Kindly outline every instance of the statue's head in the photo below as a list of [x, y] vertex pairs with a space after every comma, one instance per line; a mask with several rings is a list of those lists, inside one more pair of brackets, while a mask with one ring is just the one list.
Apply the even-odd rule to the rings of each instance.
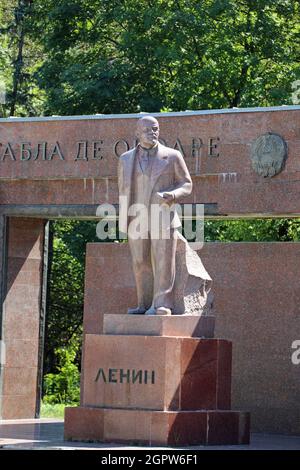
[[137, 130], [136, 134], [142, 147], [147, 148], [152, 148], [157, 144], [159, 136], [159, 125], [158, 120], [151, 116], [144, 116], [138, 120], [137, 126]]

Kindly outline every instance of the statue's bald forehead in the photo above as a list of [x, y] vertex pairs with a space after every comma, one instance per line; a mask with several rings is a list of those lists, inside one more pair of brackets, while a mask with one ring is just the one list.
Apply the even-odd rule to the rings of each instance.
[[157, 119], [151, 116], [145, 116], [141, 118], [140, 118], [137, 123], [137, 127], [140, 128], [146, 125], [154, 125], [159, 126]]

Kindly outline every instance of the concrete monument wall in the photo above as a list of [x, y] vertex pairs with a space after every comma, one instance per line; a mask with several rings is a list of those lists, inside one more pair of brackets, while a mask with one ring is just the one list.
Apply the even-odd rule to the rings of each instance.
[[[291, 345], [294, 340], [299, 339], [300, 261], [300, 243], [206, 243], [201, 253], [201, 258], [213, 278], [214, 310], [216, 317], [216, 337], [233, 340], [233, 380], [232, 409], [243, 409], [251, 412], [252, 431], [296, 434], [300, 434], [300, 416], [298, 403], [300, 386], [300, 365], [294, 365], [291, 360], [292, 350]], [[84, 327], [85, 333], [102, 333], [102, 322], [104, 313], [116, 314], [125, 313], [128, 306], [135, 302], [135, 287], [128, 244], [124, 243], [96, 244], [87, 245]]]

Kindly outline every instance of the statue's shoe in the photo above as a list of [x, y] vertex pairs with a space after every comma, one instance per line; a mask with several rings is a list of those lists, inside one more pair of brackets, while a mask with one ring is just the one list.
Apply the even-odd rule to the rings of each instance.
[[129, 308], [127, 312], [129, 314], [136, 315], [140, 315], [145, 314], [146, 310], [144, 307], [137, 307], [135, 308]]
[[156, 310], [156, 315], [170, 315], [172, 314], [171, 309], [164, 307], [158, 307]]
[[156, 315], [156, 309], [154, 307], [150, 307], [146, 312], [145, 315], [149, 315], [148, 316], [152, 315]]

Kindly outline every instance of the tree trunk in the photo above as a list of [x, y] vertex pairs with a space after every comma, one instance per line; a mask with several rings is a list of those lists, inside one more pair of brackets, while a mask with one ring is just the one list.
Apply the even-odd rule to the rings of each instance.
[[15, 61], [13, 61], [13, 87], [11, 95], [10, 106], [10, 115], [13, 116], [15, 115], [16, 106], [18, 101], [18, 96], [20, 85], [22, 81], [22, 73], [24, 65], [23, 57], [25, 38], [26, 28], [25, 24], [26, 16], [29, 14], [30, 8], [32, 4], [32, 0], [18, 0], [17, 8], [16, 6], [15, 11], [15, 21], [17, 40], [17, 56]]

